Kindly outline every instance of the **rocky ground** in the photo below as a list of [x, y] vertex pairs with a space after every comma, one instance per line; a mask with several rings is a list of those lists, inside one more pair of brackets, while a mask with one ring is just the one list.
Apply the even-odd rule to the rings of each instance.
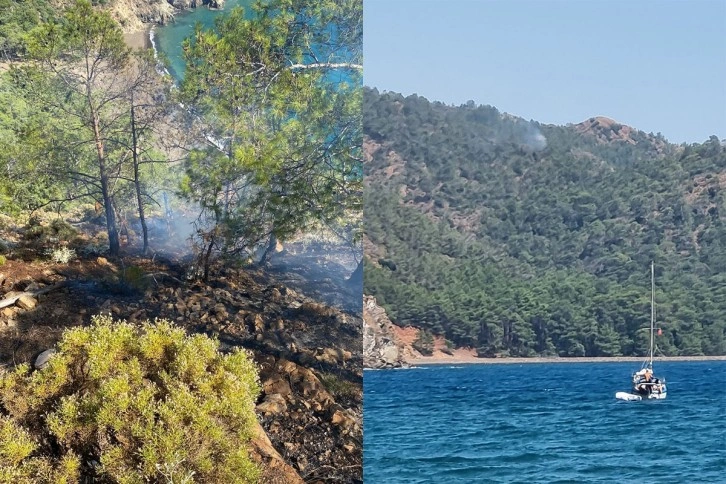
[[8, 301], [23, 293], [27, 293], [0, 310], [0, 365], [7, 367], [32, 360], [42, 351], [53, 346], [66, 327], [89, 324], [92, 314], [105, 313], [131, 321], [161, 318], [172, 320], [189, 331], [204, 333], [218, 338], [223, 350], [237, 345], [251, 350], [259, 366], [263, 392], [256, 406], [261, 429], [255, 443], [256, 454], [266, 468], [263, 482], [362, 482], [362, 322], [359, 312], [345, 311], [322, 304], [279, 282], [282, 272], [272, 276], [261, 270], [218, 268], [207, 283], [185, 280], [185, 266], [158, 255], [152, 260], [128, 255], [114, 260], [94, 255], [64, 265], [33, 258], [32, 252], [16, 251], [0, 269], [0, 300]]

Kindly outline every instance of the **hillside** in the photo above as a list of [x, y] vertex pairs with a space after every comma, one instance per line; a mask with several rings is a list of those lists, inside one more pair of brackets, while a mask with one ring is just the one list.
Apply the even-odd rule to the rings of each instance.
[[[259, 473], [261, 482], [362, 482], [362, 264], [357, 248], [360, 219], [362, 125], [360, 121], [362, 16], [361, 2], [323, 4], [308, 0], [257, 2], [254, 16], [236, 8], [184, 43], [185, 76], [174, 82], [151, 50], [131, 49], [124, 33], [135, 21], [159, 21], [143, 12], [171, 5], [165, 0], [30, 0], [22, 2], [0, 0], [0, 207], [0, 482], [86, 482], [147, 481], [252, 482]], [[331, 66], [306, 68], [315, 55], [328, 60]], [[328, 73], [347, 69], [345, 84]], [[304, 18], [304, 22], [277, 21]]]
[[493, 107], [470, 104], [454, 107], [419, 97], [365, 90], [364, 117], [366, 259], [365, 288], [387, 310], [394, 324], [416, 326], [430, 335], [443, 335], [455, 346], [476, 348], [480, 355], [638, 356], [646, 352], [649, 316], [649, 264], [655, 260], [659, 352], [665, 355], [726, 354], [726, 282], [725, 213], [726, 149], [716, 136], [700, 144], [672, 145], [659, 134], [649, 134], [600, 116], [567, 126], [544, 125], [502, 113]]
[[[0, 214], [0, 286], [0, 375], [22, 363], [31, 363], [42, 352], [55, 346], [67, 328], [87, 327], [95, 314], [107, 314], [116, 319], [140, 324], [143, 320], [168, 319], [192, 334], [206, 334], [218, 340], [225, 354], [238, 346], [249, 350], [257, 365], [262, 392], [255, 406], [260, 428], [253, 443], [253, 457], [262, 465], [264, 482], [303, 482], [299, 476], [324, 482], [355, 482], [360, 472], [362, 392], [361, 309], [354, 312], [327, 306], [307, 295], [323, 296], [316, 271], [322, 270], [312, 263], [301, 269], [291, 263], [297, 260], [285, 252], [273, 256], [274, 270], [216, 266], [208, 282], [189, 279], [188, 258], [177, 249], [157, 252], [153, 258], [142, 257], [139, 238], [130, 239], [122, 257], [107, 257], [89, 235], [103, 227], [90, 222], [74, 223], [78, 230], [58, 219], [20, 226]], [[47, 249], [59, 242], [71, 250], [68, 262], [54, 260]], [[151, 233], [155, 248], [174, 241], [162, 229]], [[339, 288], [335, 294], [344, 294], [345, 275], [328, 274], [328, 284]], [[14, 297], [26, 293], [36, 294], [13, 301]], [[290, 267], [282, 269], [286, 260]]]
[[[25, 43], [29, 31], [41, 23], [46, 22], [55, 17], [66, 8], [73, 4], [74, 0], [28, 0], [21, 2], [13, 0], [0, 0], [0, 51], [7, 57], [23, 56], [25, 52]], [[131, 32], [138, 31], [144, 28], [144, 24], [162, 24], [173, 21], [174, 15], [185, 10], [204, 5], [217, 8], [223, 8], [224, 0], [205, 0], [197, 2], [196, 0], [93, 0], [93, 5], [100, 10], [107, 11], [119, 24], [125, 32]]]

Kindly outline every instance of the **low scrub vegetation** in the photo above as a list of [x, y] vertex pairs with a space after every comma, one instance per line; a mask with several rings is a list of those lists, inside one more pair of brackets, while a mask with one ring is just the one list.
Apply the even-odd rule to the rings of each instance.
[[122, 483], [162, 482], [244, 483], [257, 481], [259, 470], [249, 457], [247, 445], [255, 425], [254, 403], [260, 391], [256, 368], [246, 353], [240, 350], [224, 355], [219, 352], [217, 342], [202, 335], [189, 336], [166, 321], [147, 322], [140, 326], [114, 321], [107, 317], [96, 317], [91, 327], [70, 329], [65, 332], [55, 353], [41, 370], [32, 370], [28, 364], [0, 374], [0, 452], [0, 482], [33, 483], [117, 482]]

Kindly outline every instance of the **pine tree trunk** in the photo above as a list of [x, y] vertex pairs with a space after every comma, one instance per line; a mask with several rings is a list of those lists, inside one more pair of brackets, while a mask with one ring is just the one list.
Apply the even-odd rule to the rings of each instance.
[[269, 259], [269, 258], [275, 249], [277, 245], [277, 239], [275, 235], [271, 234], [269, 239], [268, 244], [258, 264], [261, 266], [265, 265]]
[[143, 239], [143, 245], [142, 254], [147, 255], [149, 250], [148, 241], [148, 231], [145, 219], [144, 206], [143, 202], [141, 184], [140, 180], [139, 165], [140, 161], [138, 155], [138, 141], [135, 121], [134, 98], [132, 92], [131, 97], [131, 116], [132, 150], [134, 174], [134, 182], [137, 200], [139, 218], [142, 229]]

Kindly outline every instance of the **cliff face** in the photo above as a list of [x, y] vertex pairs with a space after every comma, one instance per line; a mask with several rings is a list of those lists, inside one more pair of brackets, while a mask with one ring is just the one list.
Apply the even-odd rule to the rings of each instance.
[[131, 32], [142, 30], [145, 24], [163, 24], [173, 21], [174, 16], [179, 12], [190, 9], [206, 7], [216, 9], [224, 8], [224, 0], [112, 0], [107, 7], [112, 16], [120, 23], [124, 31]]
[[364, 304], [363, 313], [364, 319], [363, 346], [363, 363], [365, 368], [374, 368], [379, 369], [400, 367], [404, 366], [404, 349], [402, 343], [396, 338], [393, 325], [383, 308], [376, 303], [376, 298], [369, 296], [364, 296]]

